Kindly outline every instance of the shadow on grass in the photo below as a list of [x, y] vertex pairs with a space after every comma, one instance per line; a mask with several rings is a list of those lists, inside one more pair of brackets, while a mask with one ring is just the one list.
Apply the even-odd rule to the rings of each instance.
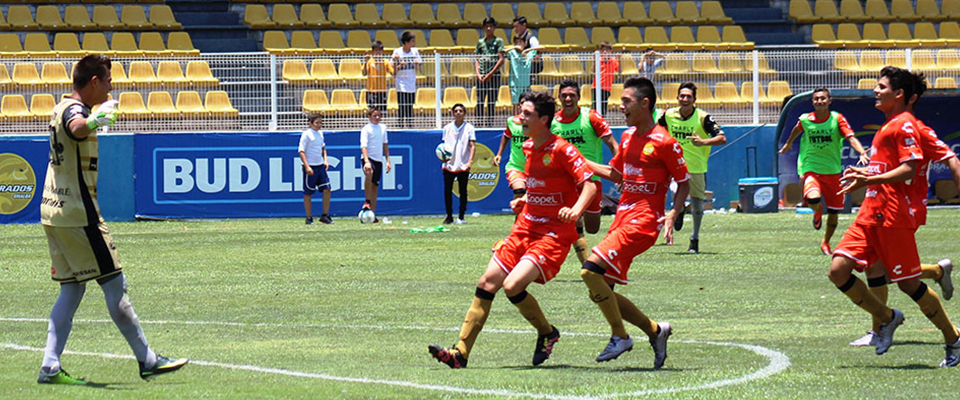
[[600, 365], [592, 366], [576, 365], [558, 364], [560, 365], [536, 366], [511, 366], [495, 367], [490, 369], [521, 370], [535, 370], [539, 369], [546, 370], [577, 370], [587, 372], [610, 373], [633, 372], [673, 371], [674, 372], [684, 371], [687, 369], [673, 368], [663, 368], [659, 369], [636, 367], [624, 367], [612, 368], [608, 366]]
[[880, 366], [876, 365], [872, 366], [843, 366], [840, 368], [849, 369], [865, 369], [888, 370], [932, 370], [941, 369], [936, 365], [912, 364], [906, 364], [908, 365], [890, 366]]

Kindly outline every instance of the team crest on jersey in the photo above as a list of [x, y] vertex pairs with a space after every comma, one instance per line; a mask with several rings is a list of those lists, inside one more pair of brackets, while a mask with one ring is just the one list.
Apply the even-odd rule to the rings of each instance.
[[644, 147], [642, 151], [644, 155], [652, 155], [655, 149], [654, 145], [651, 143], [647, 143]]
[[552, 160], [552, 158], [550, 154], [545, 154], [543, 157], [542, 161], [545, 166], [549, 166], [551, 164]]

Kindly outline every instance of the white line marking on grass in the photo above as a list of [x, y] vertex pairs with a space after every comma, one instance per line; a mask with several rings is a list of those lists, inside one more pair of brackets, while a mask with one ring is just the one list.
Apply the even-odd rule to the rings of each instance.
[[[338, 376], [247, 365], [230, 364], [195, 360], [190, 362], [196, 365], [208, 366], [256, 372], [343, 382], [378, 384], [418, 389], [480, 395], [565, 400], [605, 399], [708, 389], [739, 384], [772, 376], [788, 368], [791, 364], [789, 358], [781, 352], [760, 346], [727, 342], [680, 340], [678, 343], [710, 345], [743, 348], [769, 360], [768, 364], [759, 370], [743, 376], [695, 385], [670, 388], [652, 389], [621, 393], [611, 393], [593, 397], [544, 393], [518, 392], [501, 389], [477, 389], [452, 386], [423, 384], [414, 382]], [[456, 328], [443, 328], [419, 326], [394, 326], [363, 324], [303, 324], [253, 323], [218, 321], [141, 321], [142, 324], [259, 327], [302, 328], [332, 328], [394, 330], [399, 329], [429, 331], [460, 331]], [[103, 353], [73, 352], [65, 351], [69, 354], [110, 358], [132, 359], [132, 356]], [[531, 334], [533, 330], [505, 329], [490, 328], [483, 331], [494, 333], [519, 334]], [[27, 351], [43, 351], [43, 349], [9, 343], [0, 343], [0, 348]], [[48, 319], [34, 318], [0, 318], [0, 322], [23, 322], [48, 323]], [[563, 332], [567, 336], [607, 337], [604, 333]], [[100, 319], [76, 319], [74, 323], [112, 323], [112, 320]]]

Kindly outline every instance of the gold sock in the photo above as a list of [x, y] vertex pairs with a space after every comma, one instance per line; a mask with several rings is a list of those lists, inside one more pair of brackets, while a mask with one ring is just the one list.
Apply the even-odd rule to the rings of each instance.
[[942, 268], [937, 264], [921, 264], [921, 272], [920, 279], [933, 280], [938, 280], [942, 278], [943, 272]]
[[589, 255], [589, 244], [584, 234], [581, 233], [579, 238], [576, 241], [573, 246], [574, 250], [579, 261], [581, 265], [584, 263]]
[[459, 339], [456, 347], [465, 358], [468, 358], [470, 352], [489, 315], [492, 303], [492, 300], [482, 299], [478, 297], [474, 297], [473, 302], [466, 314], [465, 319], [460, 332]]
[[957, 329], [950, 320], [937, 294], [925, 285], [926, 291], [916, 302], [920, 307], [921, 310], [927, 317], [943, 334], [946, 343], [951, 344], [956, 343], [958, 339], [958, 334]]
[[[869, 287], [869, 290], [881, 303], [886, 304], [888, 297], [888, 287], [885, 283], [884, 285], [875, 287]], [[873, 315], [872, 330], [875, 332], [879, 332], [880, 325], [883, 323], [880, 319]]]
[[603, 276], [595, 272], [581, 268], [581, 276], [589, 290], [589, 294], [592, 301], [598, 305], [611, 327], [613, 335], [623, 338], [629, 337], [625, 330], [621, 314], [615, 294], [604, 280]]
[[845, 291], [841, 290], [854, 304], [867, 311], [879, 319], [884, 323], [891, 322], [893, 313], [891, 309], [881, 302], [870, 292], [865, 284], [858, 278], [851, 276], [849, 281], [845, 286], [850, 285], [850, 288]]
[[510, 297], [511, 302], [517, 307], [520, 313], [537, 331], [539, 335], [546, 335], [551, 333], [553, 329], [543, 313], [536, 299], [525, 291], [518, 295]]
[[640, 328], [651, 338], [656, 338], [657, 334], [658, 326], [657, 322], [652, 320], [648, 317], [630, 300], [618, 293], [614, 292], [619, 310], [624, 320]]

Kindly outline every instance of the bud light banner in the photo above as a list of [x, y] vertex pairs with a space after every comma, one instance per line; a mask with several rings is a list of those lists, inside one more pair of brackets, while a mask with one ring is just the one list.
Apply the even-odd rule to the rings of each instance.
[[[218, 218], [304, 216], [303, 171], [297, 148], [300, 132], [292, 133], [238, 134], [237, 133], [135, 135], [136, 191], [136, 212], [138, 217], [157, 218]], [[442, 139], [439, 131], [390, 131], [388, 135], [391, 170], [387, 172], [385, 163], [378, 196], [377, 213], [382, 215], [401, 214], [444, 214], [442, 166], [434, 151]], [[324, 132], [329, 165], [327, 173], [331, 183], [331, 216], [352, 216], [357, 214], [365, 199], [362, 160], [359, 144], [359, 132]], [[509, 211], [508, 201], [513, 197], [506, 181], [492, 161], [502, 134], [500, 130], [480, 130], [468, 188], [468, 212], [495, 213]], [[313, 215], [322, 213], [322, 192], [313, 194]], [[455, 211], [459, 204], [456, 188], [453, 205]]]

